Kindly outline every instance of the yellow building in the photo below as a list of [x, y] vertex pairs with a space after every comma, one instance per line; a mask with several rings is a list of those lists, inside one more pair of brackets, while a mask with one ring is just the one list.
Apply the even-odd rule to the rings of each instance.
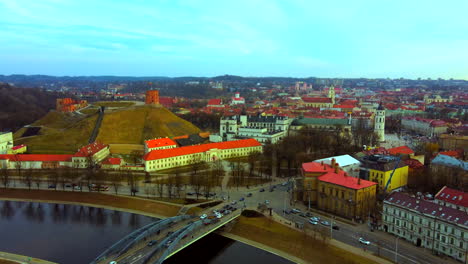
[[295, 191], [296, 195], [296, 199], [315, 205], [317, 204], [318, 188], [318, 177], [319, 177], [329, 172], [333, 172], [334, 171], [333, 167], [336, 166], [335, 159], [332, 159], [331, 166], [323, 162], [311, 162], [302, 164], [302, 181], [296, 181], [296, 189]]
[[8, 154], [22, 154], [26, 152], [27, 150], [27, 146], [22, 144], [22, 145], [15, 146], [8, 150], [7, 153]]
[[374, 208], [376, 200], [376, 189], [377, 183], [349, 176], [346, 172], [340, 170], [337, 166], [334, 171], [318, 177], [318, 201], [317, 205], [320, 210], [326, 211], [346, 218], [363, 219], [369, 215], [369, 214]]
[[396, 189], [406, 186], [408, 181], [408, 166], [403, 161], [399, 161], [398, 165], [396, 165], [396, 157], [391, 156], [379, 155], [373, 155], [365, 157], [360, 161], [362, 162], [361, 173], [360, 172], [361, 178], [372, 181], [377, 183], [377, 189], [381, 192], [383, 191], [394, 169], [395, 171], [386, 191], [389, 192]]

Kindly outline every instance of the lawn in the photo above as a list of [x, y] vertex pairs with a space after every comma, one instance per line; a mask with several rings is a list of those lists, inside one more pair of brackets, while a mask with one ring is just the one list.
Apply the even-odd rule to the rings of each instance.
[[0, 260], [0, 264], [17, 264], [21, 262], [15, 262], [7, 260], [1, 259]]
[[85, 108], [87, 109], [80, 110], [80, 112], [86, 115], [92, 115], [98, 112], [99, 110], [99, 108]]
[[344, 263], [369, 264], [374, 262], [366, 258], [333, 246], [325, 244], [321, 240], [317, 240], [312, 237], [278, 223], [263, 216], [259, 217], [249, 217], [241, 216], [238, 221], [229, 233], [254, 241], [287, 253], [311, 263], [316, 263], [339, 264]]
[[79, 192], [54, 191], [42, 190], [9, 189], [8, 189], [1, 189], [0, 198], [22, 199], [31, 200], [45, 200], [54, 201], [59, 203], [62, 202], [81, 203], [98, 205], [125, 210], [130, 210], [143, 213], [160, 215], [169, 217], [177, 214], [180, 209], [180, 206], [172, 205], [146, 199], [136, 198], [124, 196], [116, 196], [108, 194], [97, 193]]

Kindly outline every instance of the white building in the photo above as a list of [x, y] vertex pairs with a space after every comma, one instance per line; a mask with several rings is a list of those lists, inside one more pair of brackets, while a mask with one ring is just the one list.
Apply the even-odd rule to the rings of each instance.
[[209, 162], [221, 159], [247, 156], [254, 152], [262, 152], [262, 146], [256, 139], [246, 139], [245, 140], [241, 140], [204, 144], [168, 149], [154, 150], [146, 154], [143, 158], [145, 166], [145, 171], [150, 172], [188, 165], [199, 162]]
[[13, 136], [12, 132], [5, 132], [7, 133], [0, 132], [0, 154], [6, 154], [13, 146]]
[[231, 105], [245, 104], [245, 98], [240, 96], [240, 93], [238, 92], [236, 92], [234, 97], [232, 97]]
[[210, 141], [214, 142], [227, 141], [243, 138], [253, 138], [262, 143], [270, 142], [274, 144], [288, 135], [289, 128], [293, 120], [286, 116], [264, 116], [260, 115], [254, 116], [247, 116], [246, 114], [242, 114], [238, 116], [223, 117], [220, 121], [220, 130], [219, 135], [210, 135]]
[[466, 213], [468, 213], [468, 194], [462, 191], [461, 191], [444, 186], [435, 196], [435, 200], [438, 204], [460, 210]]
[[380, 142], [384, 142], [385, 140], [385, 110], [382, 105], [383, 104], [380, 104], [377, 109], [374, 119], [374, 132], [377, 134], [379, 143]]
[[466, 260], [466, 255], [468, 248], [468, 215], [466, 212], [425, 200], [418, 197], [413, 197], [403, 193], [398, 192], [394, 192], [384, 201], [382, 218], [384, 231], [388, 232], [415, 244], [416, 246], [426, 248], [437, 254], [446, 255], [464, 263]]

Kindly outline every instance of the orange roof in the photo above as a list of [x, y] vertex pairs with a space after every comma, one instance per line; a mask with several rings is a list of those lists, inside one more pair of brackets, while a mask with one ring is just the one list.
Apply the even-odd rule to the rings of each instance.
[[308, 163], [303, 163], [302, 166], [304, 172], [309, 173], [323, 173], [330, 172], [334, 170], [330, 165], [323, 163], [325, 164], [322, 164], [318, 162], [310, 162]]
[[106, 160], [102, 162], [102, 164], [111, 165], [120, 165], [121, 163], [121, 158], [110, 158], [106, 159]]
[[244, 139], [246, 140], [241, 140], [221, 142], [190, 146], [168, 149], [154, 150], [146, 154], [143, 158], [145, 160], [154, 160], [173, 157], [192, 154], [205, 152], [211, 149], [231, 149], [249, 147], [262, 146], [257, 140], [253, 139]]
[[348, 188], [355, 189], [360, 189], [369, 187], [378, 184], [376, 183], [371, 181], [363, 180], [361, 178], [360, 182], [359, 179], [348, 175], [343, 171], [340, 171], [338, 174], [334, 172], [330, 172], [326, 174], [319, 177], [318, 178], [319, 181], [327, 182], [330, 183]]
[[449, 151], [445, 151], [437, 153], [440, 154], [450, 156], [456, 158], [461, 158], [462, 154], [461, 155], [460, 151], [455, 150], [451, 150]]
[[392, 149], [387, 149], [388, 151], [391, 155], [404, 154], [414, 154], [415, 152], [413, 150], [406, 146], [399, 146], [401, 147], [390, 148]]
[[17, 154], [19, 155], [11, 154], [7, 154], [5, 155], [0, 155], [0, 160], [21, 161], [44, 161], [44, 162], [48, 161], [52, 162], [53, 161], [57, 162], [62, 161], [71, 161], [71, 158], [75, 155], [61, 155], [41, 154]]
[[171, 138], [174, 140], [180, 139], [184, 139], [189, 138], [189, 135], [181, 135], [183, 136], [178, 136]]
[[157, 139], [149, 140], [145, 141], [147, 148], [156, 148], [160, 147], [177, 145], [176, 142], [171, 139], [167, 138], [161, 138]]
[[103, 149], [104, 148], [109, 146], [101, 143], [95, 142], [80, 148], [75, 155], [75, 156], [80, 157], [86, 157], [91, 156]]

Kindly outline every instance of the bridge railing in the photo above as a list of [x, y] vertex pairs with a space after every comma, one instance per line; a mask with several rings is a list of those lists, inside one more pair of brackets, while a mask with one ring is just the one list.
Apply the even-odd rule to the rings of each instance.
[[153, 222], [134, 231], [127, 235], [123, 238], [118, 241], [108, 248], [91, 262], [91, 264], [95, 264], [102, 260], [106, 259], [109, 255], [113, 254], [117, 251], [121, 249], [118, 248], [125, 246], [128, 241], [138, 237], [139, 234], [149, 229], [160, 222], [160, 219], [159, 221]]
[[179, 215], [181, 216], [177, 216], [165, 219], [160, 221], [154, 225], [148, 228], [142, 232], [136, 237], [131, 241], [125, 245], [122, 249], [118, 251], [117, 256], [118, 257], [119, 257], [125, 253], [134, 245], [142, 240], [149, 235], [153, 233], [161, 230], [166, 226], [176, 222], [188, 219], [189, 219], [193, 216], [187, 215]]

